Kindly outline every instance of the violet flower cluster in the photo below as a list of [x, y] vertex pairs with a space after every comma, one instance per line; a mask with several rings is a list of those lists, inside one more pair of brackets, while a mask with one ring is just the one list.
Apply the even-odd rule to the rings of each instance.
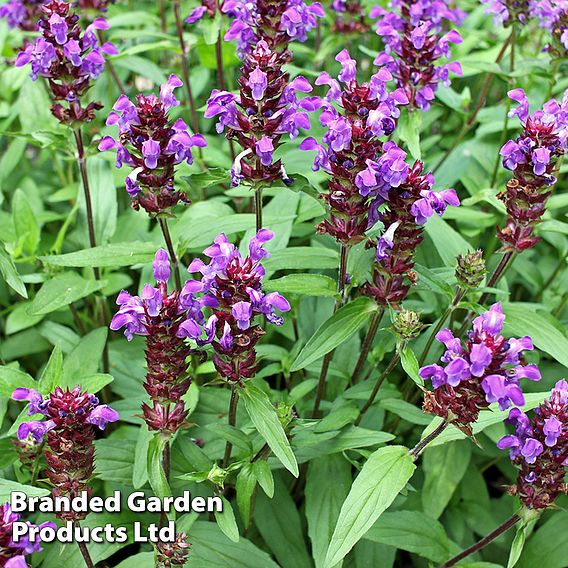
[[6, 19], [8, 26], [12, 28], [18, 28], [25, 31], [35, 31], [37, 28], [37, 21], [41, 14], [41, 6], [49, 0], [9, 0], [0, 6], [0, 18]]
[[[454, 189], [434, 191], [434, 176], [429, 172], [424, 172], [423, 162], [416, 160], [412, 167], [405, 163], [406, 153], [391, 142], [387, 142], [384, 147], [386, 151], [378, 164], [370, 163], [368, 169], [361, 174], [365, 177], [365, 187], [359, 190], [362, 194], [377, 195], [373, 205], [372, 219], [377, 218], [383, 223], [384, 232], [377, 242], [375, 261], [372, 268], [371, 280], [363, 285], [362, 292], [372, 298], [380, 306], [397, 306], [406, 298], [411, 287], [418, 280], [414, 271], [414, 256], [423, 239], [423, 230], [428, 219], [434, 215], [443, 216], [448, 205], [459, 206], [460, 202]], [[378, 186], [368, 185], [378, 170], [390, 162], [389, 166], [396, 181], [389, 190], [378, 180]], [[385, 207], [377, 208], [385, 202]]]
[[524, 506], [531, 509], [543, 509], [551, 506], [558, 495], [562, 493], [568, 493], [568, 486], [564, 481], [568, 460], [568, 383], [564, 380], [560, 380], [556, 384], [549, 398], [536, 408], [531, 419], [523, 412], [517, 408], [511, 409], [507, 422], [514, 425], [516, 434], [503, 437], [497, 444], [500, 449], [509, 449], [512, 463], [520, 469], [515, 485], [509, 489], [511, 494], [518, 495]]
[[119, 307], [110, 324], [112, 330], [125, 329], [124, 333], [129, 341], [136, 335], [146, 336], [146, 361], [148, 370], [144, 387], [151, 399], [152, 406], [142, 403], [143, 415], [149, 428], [167, 433], [174, 433], [183, 425], [188, 413], [182, 398], [189, 388], [191, 382], [187, 373], [189, 356], [197, 352], [185, 343], [184, 339], [189, 338], [195, 341], [199, 347], [211, 342], [214, 337], [216, 319], [212, 315], [207, 322], [203, 313], [203, 308], [216, 306], [215, 298], [208, 295], [200, 297], [194, 295], [202, 289], [201, 284], [187, 280], [182, 289], [168, 292], [168, 283], [171, 272], [168, 253], [160, 248], [155, 255], [153, 266], [156, 288], [146, 283], [140, 295], [132, 295], [123, 289], [116, 300]]
[[270, 183], [279, 178], [283, 179], [285, 183], [291, 183], [280, 160], [274, 160], [273, 155], [278, 146], [283, 135], [288, 134], [291, 139], [297, 137], [301, 129], [310, 129], [310, 121], [307, 112], [314, 110], [315, 106], [312, 98], [298, 99], [297, 92], [307, 93], [313, 89], [304, 77], [300, 76], [289, 82], [289, 74], [283, 71], [282, 67], [290, 58], [289, 52], [280, 53], [271, 50], [265, 41], [261, 40], [251, 52], [247, 54], [244, 60], [239, 81], [240, 90], [238, 95], [225, 91], [214, 90], [208, 100], [205, 115], [206, 119], [218, 116], [217, 132], [222, 132], [226, 127], [228, 139], [236, 139], [243, 149], [236, 158], [231, 171], [231, 181], [233, 186], [239, 185], [243, 179], [254, 185], [260, 183]]
[[136, 209], [141, 207], [151, 215], [171, 215], [174, 207], [181, 202], [188, 202], [186, 195], [174, 189], [175, 166], [183, 162], [193, 163], [192, 148], [207, 146], [206, 140], [199, 134], [189, 135], [188, 126], [182, 119], [171, 121], [168, 115], [169, 109], [180, 104], [173, 91], [182, 86], [182, 82], [176, 75], [171, 75], [166, 83], [161, 86], [160, 96], [138, 94], [134, 105], [125, 95], [119, 97], [107, 119], [106, 125], [118, 125], [119, 133], [117, 140], [107, 135], [101, 140], [98, 147], [100, 151], [117, 150], [116, 168], [121, 168], [124, 163], [131, 167], [132, 171], [126, 178], [126, 189], [133, 201], [132, 207]]
[[319, 2], [315, 2], [310, 5], [301, 0], [224, 0], [222, 7], [223, 12], [234, 18], [229, 29], [224, 37], [225, 41], [237, 40], [237, 51], [242, 60], [261, 41], [265, 41], [271, 51], [280, 52], [286, 51], [291, 40], [306, 41], [308, 32], [317, 25], [317, 19], [324, 16], [323, 8]]
[[[115, 46], [110, 41], [100, 46], [97, 31], [108, 29], [108, 23], [102, 18], [96, 18], [83, 32], [79, 23], [79, 16], [72, 11], [70, 3], [53, 0], [42, 6], [42, 16], [37, 25], [41, 34], [34, 43], [30, 43], [18, 56], [15, 63], [17, 67], [31, 64], [31, 77], [35, 80], [40, 76], [47, 78], [49, 87], [55, 104], [51, 107], [52, 112], [61, 123], [72, 125], [93, 120], [95, 111], [103, 107], [99, 102], [89, 102], [86, 107], [82, 107], [81, 100], [95, 79], [104, 71], [105, 55], [114, 55], [118, 53]], [[59, 101], [66, 101], [67, 106], [63, 106]]]
[[568, 29], [566, 19], [568, 15], [568, 0], [480, 0], [487, 5], [486, 13], [493, 16], [495, 24], [507, 26], [517, 23], [525, 26], [530, 20], [535, 19], [540, 27], [555, 35], [564, 49], [568, 51]]
[[551, 188], [556, 182], [555, 172], [559, 158], [567, 151], [568, 125], [568, 90], [566, 90], [561, 103], [553, 99], [544, 104], [543, 109], [530, 114], [528, 98], [523, 89], [514, 89], [508, 93], [509, 97], [518, 103], [518, 107], [510, 112], [509, 117], [517, 116], [523, 128], [522, 134], [514, 140], [507, 141], [500, 151], [504, 167], [513, 172], [514, 177], [508, 182], [506, 190], [497, 196], [506, 204], [507, 214], [506, 226], [502, 229], [498, 229], [498, 236], [503, 244], [503, 250], [519, 252], [535, 246], [539, 239], [533, 234], [535, 225], [539, 223], [544, 213], [547, 200], [551, 193]]
[[[97, 397], [76, 386], [72, 390], [56, 387], [52, 393], [45, 398], [38, 392], [32, 389], [18, 388], [12, 394], [13, 400], [24, 400], [29, 402], [28, 415], [42, 414], [46, 420], [32, 420], [21, 424], [18, 430], [18, 439], [24, 440], [31, 436], [39, 443], [46, 438], [48, 449], [45, 453], [47, 464], [46, 474], [52, 486], [52, 496], [78, 497], [82, 491], [90, 491], [88, 485], [94, 471], [94, 462], [95, 448], [93, 443], [95, 438], [94, 425], [103, 431], [108, 424], [119, 420], [119, 414], [107, 405], [101, 405]], [[79, 520], [85, 517], [87, 513], [70, 512], [57, 513], [59, 517], [66, 520]]]
[[329, 234], [344, 245], [352, 245], [363, 240], [365, 232], [377, 221], [378, 207], [383, 203], [391, 187], [398, 187], [406, 173], [401, 171], [400, 150], [393, 141], [383, 144], [380, 138], [393, 134], [400, 112], [398, 106], [409, 102], [403, 90], [398, 89], [389, 94], [385, 83], [393, 78], [389, 71], [383, 69], [373, 75], [369, 81], [360, 84], [356, 77], [356, 61], [351, 58], [347, 50], [343, 50], [335, 57], [342, 67], [337, 81], [324, 71], [316, 80], [316, 85], [327, 85], [329, 89], [325, 99], [310, 99], [310, 103], [323, 109], [319, 120], [327, 129], [321, 143], [310, 137], [304, 140], [299, 147], [303, 150], [316, 150], [313, 170], [322, 169], [331, 176], [327, 192], [321, 195], [330, 208], [329, 215], [318, 227], [320, 232]]
[[526, 364], [522, 358], [523, 352], [533, 350], [533, 343], [529, 336], [507, 339], [501, 334], [505, 318], [501, 305], [497, 303], [473, 321], [473, 327], [464, 343], [448, 329], [441, 330], [436, 336], [437, 341], [443, 344], [446, 350], [440, 361], [445, 365], [433, 364], [421, 368], [419, 374], [423, 379], [431, 381], [434, 390], [425, 392], [424, 411], [442, 417], [459, 428], [467, 434], [471, 435], [470, 425], [476, 421], [480, 410], [486, 408], [493, 403], [497, 403], [502, 411], [514, 405], [523, 406], [525, 401], [519, 382], [523, 378], [535, 381], [541, 380], [541, 373], [535, 364]]
[[429, 2], [425, 0], [416, 4], [407, 0], [399, 0], [391, 6], [394, 11], [387, 11], [380, 7], [371, 10], [371, 17], [378, 18], [377, 33], [382, 38], [386, 49], [378, 55], [374, 62], [377, 66], [385, 66], [394, 76], [397, 86], [404, 89], [411, 106], [425, 111], [429, 109], [440, 82], [446, 86], [450, 85], [450, 72], [460, 76], [462, 72], [460, 62], [456, 61], [439, 65], [438, 60], [451, 57], [450, 44], [458, 44], [462, 42], [461, 36], [457, 30], [451, 30], [445, 33], [440, 32], [444, 20], [458, 24], [463, 18], [463, 11], [451, 9], [444, 1]]
[[332, 5], [332, 10], [336, 15], [332, 30], [340, 34], [359, 34], [364, 33], [369, 29], [369, 25], [366, 19], [366, 15], [365, 8], [360, 0], [333, 0]]
[[[9, 503], [4, 504], [0, 504], [0, 565], [4, 568], [28, 568], [25, 558], [28, 555], [42, 550], [40, 541], [30, 541], [29, 537], [23, 536], [16, 544], [13, 540], [13, 524], [21, 521], [20, 515], [12, 511]], [[40, 530], [47, 527], [55, 529], [57, 528], [55, 524], [51, 522], [45, 522], [38, 526]], [[28, 522], [28, 526], [36, 526]]]
[[228, 381], [239, 382], [253, 376], [256, 370], [256, 356], [255, 345], [265, 332], [262, 326], [263, 318], [274, 325], [282, 325], [285, 319], [276, 312], [286, 312], [291, 309], [287, 300], [276, 292], [265, 294], [262, 289], [262, 283], [265, 272], [261, 261], [270, 255], [264, 246], [275, 234], [266, 229], [262, 229], [250, 240], [248, 256], [244, 257], [223, 233], [214, 239], [214, 244], [203, 252], [210, 260], [207, 265], [200, 259], [195, 259], [188, 268], [190, 273], [201, 273], [201, 280], [190, 283], [209, 299], [209, 303], [213, 308], [213, 315], [210, 320], [214, 326], [215, 336], [212, 343], [215, 353], [212, 358], [218, 373]]

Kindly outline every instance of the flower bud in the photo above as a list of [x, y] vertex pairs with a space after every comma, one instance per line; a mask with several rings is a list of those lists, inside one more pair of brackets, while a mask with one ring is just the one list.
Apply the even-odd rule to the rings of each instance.
[[187, 563], [190, 550], [190, 545], [187, 541], [187, 535], [184, 533], [180, 533], [176, 535], [176, 541], [167, 543], [161, 542], [156, 543], [156, 568], [174, 568], [178, 566], [182, 566]]
[[467, 288], [476, 288], [480, 286], [486, 273], [487, 272], [482, 250], [479, 249], [474, 252], [469, 252], [465, 255], [458, 255], [457, 260], [457, 265], [455, 273], [456, 278], [460, 286]]
[[402, 309], [396, 313], [393, 321], [392, 330], [405, 341], [415, 338], [419, 335], [424, 326], [420, 320], [420, 316], [418, 313], [411, 310]]

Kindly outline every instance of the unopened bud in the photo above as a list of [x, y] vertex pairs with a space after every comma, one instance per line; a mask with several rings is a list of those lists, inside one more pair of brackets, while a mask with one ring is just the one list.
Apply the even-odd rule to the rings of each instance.
[[457, 258], [457, 265], [455, 273], [458, 282], [462, 287], [471, 288], [475, 288], [479, 287], [483, 280], [487, 271], [486, 268], [482, 250], [478, 250], [474, 252], [470, 252], [465, 255], [459, 255]]
[[410, 310], [402, 309], [395, 315], [392, 327], [393, 331], [403, 339], [408, 340], [412, 339], [418, 336], [423, 328], [424, 327], [420, 320], [420, 317], [418, 313]]

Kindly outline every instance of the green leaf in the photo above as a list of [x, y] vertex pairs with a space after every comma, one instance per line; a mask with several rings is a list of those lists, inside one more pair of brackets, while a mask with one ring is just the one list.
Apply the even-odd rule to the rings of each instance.
[[28, 374], [15, 368], [8, 366], [0, 366], [0, 396], [10, 398], [14, 390], [17, 388], [37, 389], [39, 384]]
[[154, 434], [143, 424], [139, 429], [138, 436], [135, 448], [134, 462], [132, 482], [134, 489], [138, 489], [144, 486], [148, 480], [148, 460], [147, 460], [149, 444]]
[[38, 382], [38, 388], [39, 392], [45, 395], [51, 392], [55, 387], [60, 385], [63, 371], [63, 356], [60, 347], [56, 346], [53, 350], [49, 360]]
[[337, 288], [335, 280], [327, 276], [316, 274], [302, 273], [284, 276], [273, 280], [269, 280], [264, 283], [264, 288], [268, 291], [276, 291], [283, 294], [295, 294], [309, 296], [333, 297], [337, 295]]
[[530, 538], [526, 544], [520, 560], [518, 564], [518, 568], [534, 568], [540, 566], [544, 568], [565, 568], [568, 555], [568, 539], [565, 538], [568, 533], [568, 516], [565, 511], [559, 511], [552, 514], [538, 529]]
[[239, 532], [232, 507], [229, 501], [221, 496], [221, 499], [223, 503], [223, 512], [215, 512], [215, 518], [218, 525], [222, 532], [233, 542], [239, 542]]
[[280, 270], [285, 270], [332, 269], [338, 267], [339, 257], [338, 252], [334, 249], [330, 249], [322, 247], [291, 247], [274, 252], [271, 256], [263, 261], [263, 265], [267, 272], [271, 273]]
[[405, 142], [408, 149], [411, 155], [415, 160], [421, 160], [420, 134], [422, 112], [411, 112], [407, 110], [402, 112], [398, 122], [396, 131], [401, 139]]
[[407, 374], [416, 384], [420, 386], [424, 386], [424, 380], [420, 377], [419, 372], [419, 364], [417, 359], [411, 347], [407, 344], [401, 352], [401, 363], [404, 370]]
[[108, 334], [108, 329], [104, 327], [94, 330], [85, 335], [73, 349], [65, 359], [63, 365], [63, 377], [62, 386], [67, 387], [73, 387], [78, 384], [82, 384], [82, 379], [96, 374], [99, 368]]
[[102, 390], [103, 388], [114, 381], [113, 375], [102, 373], [97, 373], [76, 380], [76, 384], [82, 388], [92, 394], [95, 394]]
[[506, 316], [504, 327], [505, 334], [510, 335], [523, 336], [530, 335], [536, 347], [544, 351], [568, 369], [568, 339], [550, 321], [550, 319], [544, 317], [530, 307], [522, 304], [509, 303], [503, 305], [503, 310]]
[[450, 543], [443, 526], [438, 521], [419, 511], [398, 511], [385, 513], [364, 536], [364, 538], [416, 554], [437, 563], [447, 560], [450, 552]]
[[398, 494], [404, 488], [411, 477], [416, 467], [406, 447], [401, 446], [391, 446], [378, 449], [370, 456], [352, 486], [348, 496], [343, 504], [325, 559], [324, 568], [331, 568], [341, 561], [353, 547], [364, 535], [390, 505]]
[[514, 568], [518, 561], [522, 553], [525, 543], [527, 535], [527, 527], [525, 524], [521, 524], [517, 529], [515, 536], [512, 542], [507, 565], [507, 568]]
[[26, 287], [12, 259], [5, 250], [3, 246], [0, 246], [0, 272], [6, 283], [16, 292], [21, 296], [25, 298], [28, 298]]
[[119, 243], [100, 246], [66, 254], [59, 255], [43, 256], [38, 257], [44, 264], [56, 266], [69, 267], [124, 267], [151, 262], [155, 254], [157, 247], [155, 244], [146, 242], [132, 242], [128, 243]]
[[279, 568], [267, 553], [261, 550], [245, 538], [240, 538], [238, 543], [231, 542], [220, 530], [215, 523], [199, 521], [192, 525], [189, 531], [189, 540], [192, 546], [188, 568]]
[[167, 441], [158, 431], [150, 441], [148, 445], [147, 470], [150, 484], [156, 496], [161, 498], [171, 495], [171, 490], [164, 472], [163, 465], [163, 452]]
[[343, 503], [347, 496], [352, 482], [351, 473], [351, 465], [342, 455], [334, 454], [312, 460], [308, 467], [305, 492], [306, 516], [308, 524], [308, 532], [312, 545], [312, 554], [317, 568], [322, 568], [327, 550]]
[[[503, 423], [508, 417], [509, 411], [499, 411], [497, 403], [490, 405], [489, 410], [484, 410], [479, 413], [478, 419], [473, 426], [473, 434], [475, 435], [481, 432], [487, 428], [496, 424]], [[453, 426], [449, 426], [429, 444], [428, 448], [440, 445], [456, 440], [460, 440], [467, 437], [461, 430]], [[519, 408], [526, 413], [540, 404], [551, 395], [548, 390], [547, 392], [531, 393], [525, 394], [525, 405]], [[423, 438], [439, 426], [442, 420], [436, 416], [424, 430], [421, 437]]]
[[12, 212], [14, 225], [19, 246], [23, 247], [24, 251], [30, 256], [33, 256], [36, 252], [40, 237], [40, 230], [36, 215], [33, 211], [26, 195], [21, 189], [16, 189], [12, 203]]
[[263, 460], [256, 460], [252, 465], [252, 472], [254, 476], [265, 493], [269, 498], [272, 498], [274, 494], [274, 478], [271, 470], [267, 462]]
[[272, 551], [278, 563], [281, 568], [312, 568], [313, 564], [308, 554], [300, 514], [297, 507], [288, 491], [287, 483], [283, 481], [282, 475], [278, 475], [276, 481], [276, 489], [273, 499], [269, 499], [264, 493], [259, 493], [256, 498], [256, 502], [254, 514], [255, 525], [260, 533], [264, 541]]
[[323, 323], [309, 340], [300, 352], [290, 368], [292, 372], [301, 370], [325, 355], [346, 341], [361, 327], [370, 319], [372, 313], [377, 311], [377, 306], [370, 298], [358, 298], [339, 309], [327, 320]]
[[207, 17], [201, 20], [201, 27], [203, 31], [203, 36], [204, 40], [207, 45], [214, 45], [218, 40], [222, 25], [222, 17], [220, 12], [216, 12], [214, 18], [209, 18]]
[[55, 277], [49, 280], [44, 283], [31, 303], [28, 309], [29, 315], [36, 315], [47, 314], [53, 312], [90, 295], [95, 292], [103, 288], [106, 282], [93, 280], [86, 280], [76, 273], [70, 272]]
[[250, 524], [250, 516], [253, 493], [255, 489], [257, 481], [253, 471], [253, 464], [249, 463], [244, 466], [238, 473], [235, 487], [236, 491], [236, 498], [239, 511], [245, 527], [248, 528]]
[[245, 407], [256, 429], [266, 441], [276, 456], [286, 468], [297, 478], [299, 472], [297, 463], [288, 439], [280, 422], [277, 414], [267, 395], [251, 383], [249, 381], [242, 390], [241, 388], [240, 394], [245, 403]]
[[11, 495], [12, 492], [17, 491], [24, 492], [28, 497], [37, 496], [42, 497], [50, 494], [50, 490], [27, 485], [23, 485], [14, 481], [4, 479], [0, 479], [0, 502], [5, 503], [10, 501]]
[[423, 467], [425, 478], [422, 494], [422, 502], [425, 513], [433, 518], [438, 519], [450, 501], [452, 496], [467, 470], [471, 456], [471, 445], [468, 440], [435, 447], [429, 447], [424, 451]]
[[456, 231], [445, 221], [436, 215], [432, 215], [426, 224], [426, 232], [432, 241], [438, 253], [446, 266], [455, 266], [457, 256], [472, 250], [471, 245]]

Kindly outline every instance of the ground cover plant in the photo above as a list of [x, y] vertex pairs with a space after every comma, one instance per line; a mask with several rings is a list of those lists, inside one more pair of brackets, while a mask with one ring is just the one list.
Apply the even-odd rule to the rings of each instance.
[[[276, 568], [568, 567], [566, 467], [568, 463], [568, 308], [566, 154], [568, 135], [568, 3], [564, 0], [379, 0], [340, 0], [110, 1], [10, 0], [0, 3], [0, 565], [6, 568], [110, 567]], [[127, 496], [138, 490], [144, 497], [218, 497], [223, 512], [165, 512], [13, 511], [10, 498], [18, 490], [31, 497]], [[165, 527], [175, 520], [174, 538], [141, 543], [134, 528]], [[13, 538], [21, 520], [46, 538]], [[118, 531], [94, 542], [80, 536], [107, 526]], [[47, 535], [67, 526], [76, 538], [51, 542]]]

